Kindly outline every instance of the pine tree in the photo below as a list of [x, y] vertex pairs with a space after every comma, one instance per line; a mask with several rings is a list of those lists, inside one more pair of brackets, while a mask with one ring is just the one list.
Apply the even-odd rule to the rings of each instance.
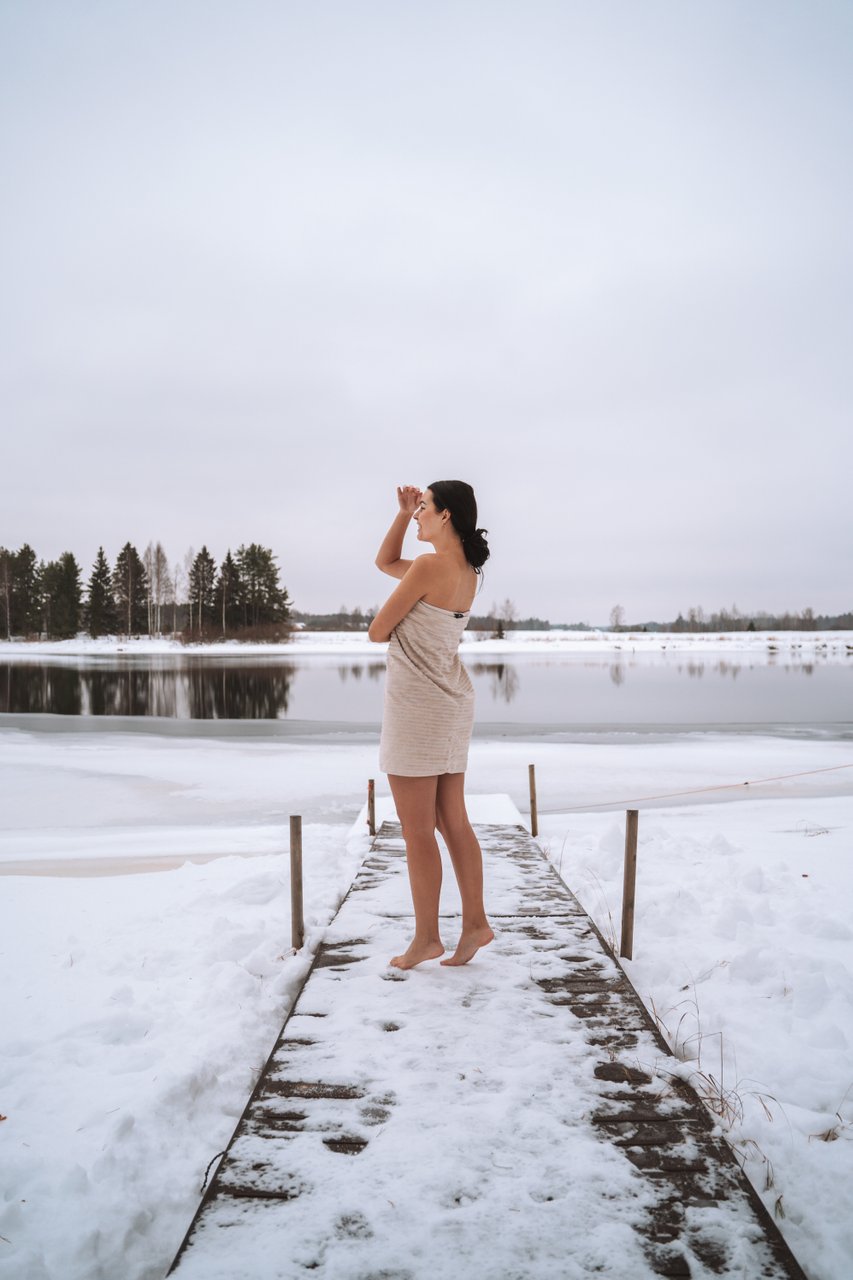
[[286, 590], [279, 585], [279, 571], [272, 551], [257, 544], [239, 547], [236, 558], [243, 587], [243, 613], [244, 625], [253, 627], [267, 623], [284, 621], [289, 615], [289, 600]]
[[217, 620], [221, 624], [223, 635], [229, 634], [239, 628], [242, 616], [242, 583], [238, 567], [229, 549], [220, 567], [214, 594], [214, 609]]
[[80, 568], [73, 554], [65, 551], [60, 558], [41, 567], [40, 578], [42, 609], [42, 629], [49, 638], [70, 638], [78, 633], [80, 623], [81, 599]]
[[0, 631], [7, 639], [11, 639], [12, 595], [14, 576], [14, 554], [5, 548], [0, 547]]
[[33, 634], [39, 631], [41, 624], [41, 600], [38, 563], [36, 553], [26, 542], [12, 558], [11, 623], [10, 629], [13, 634]]
[[98, 551], [88, 583], [88, 599], [84, 613], [86, 629], [93, 638], [103, 635], [112, 635], [118, 631], [118, 620], [109, 565], [103, 549], [101, 546]]
[[128, 541], [119, 553], [113, 573], [113, 589], [117, 610], [119, 627], [126, 635], [141, 634], [146, 630], [148, 588], [144, 567], [135, 547]]
[[191, 615], [191, 630], [195, 628], [202, 635], [205, 628], [215, 620], [214, 607], [214, 589], [216, 573], [215, 562], [204, 544], [193, 561], [189, 576], [189, 600]]

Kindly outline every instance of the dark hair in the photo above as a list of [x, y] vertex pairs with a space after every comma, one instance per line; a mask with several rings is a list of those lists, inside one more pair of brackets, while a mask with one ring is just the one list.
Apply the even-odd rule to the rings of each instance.
[[460, 537], [467, 560], [478, 573], [490, 554], [485, 535], [488, 530], [476, 528], [477, 516], [477, 505], [473, 489], [467, 482], [456, 480], [447, 480], [432, 483], [428, 487], [431, 492], [436, 510], [449, 510], [452, 525]]

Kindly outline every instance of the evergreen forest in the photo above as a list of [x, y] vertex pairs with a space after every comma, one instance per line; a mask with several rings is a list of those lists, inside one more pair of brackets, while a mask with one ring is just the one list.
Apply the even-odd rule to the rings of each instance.
[[80, 564], [70, 551], [46, 563], [27, 542], [17, 552], [0, 547], [0, 638], [63, 639], [85, 632], [92, 636], [176, 636], [193, 641], [232, 638], [259, 640], [284, 640], [290, 632], [290, 601], [272, 550], [255, 543], [240, 546], [232, 555], [230, 548], [219, 566], [205, 544], [197, 554], [191, 549], [181, 562], [170, 564], [161, 543], [150, 543], [141, 557], [133, 543], [125, 543], [112, 566], [100, 546], [85, 584]]

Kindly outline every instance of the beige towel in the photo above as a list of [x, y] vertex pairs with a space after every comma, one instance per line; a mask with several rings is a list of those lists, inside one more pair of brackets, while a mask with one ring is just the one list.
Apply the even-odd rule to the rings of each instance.
[[458, 646], [470, 614], [443, 609], [419, 600], [392, 632], [388, 648], [383, 721], [380, 745], [380, 768], [385, 773], [402, 776], [428, 776], [465, 772], [473, 722], [474, 694], [472, 683], [458, 653]]

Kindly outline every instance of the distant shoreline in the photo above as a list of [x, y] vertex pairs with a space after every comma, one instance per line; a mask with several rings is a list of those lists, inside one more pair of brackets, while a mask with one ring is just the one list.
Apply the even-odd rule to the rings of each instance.
[[[500, 640], [490, 631], [469, 630], [463, 634], [462, 653], [475, 649], [479, 655], [611, 653], [615, 656], [634, 654], [752, 654], [772, 662], [776, 655], [801, 660], [814, 659], [853, 660], [853, 630], [839, 631], [694, 632], [586, 631], [509, 631]], [[370, 642], [365, 631], [294, 631], [290, 640], [283, 643], [243, 642], [236, 640], [189, 644], [167, 637], [103, 637], [95, 639], [83, 634], [64, 641], [0, 640], [0, 661], [30, 661], [45, 658], [142, 658], [160, 656], [221, 657], [337, 655], [383, 656], [386, 647]]]

